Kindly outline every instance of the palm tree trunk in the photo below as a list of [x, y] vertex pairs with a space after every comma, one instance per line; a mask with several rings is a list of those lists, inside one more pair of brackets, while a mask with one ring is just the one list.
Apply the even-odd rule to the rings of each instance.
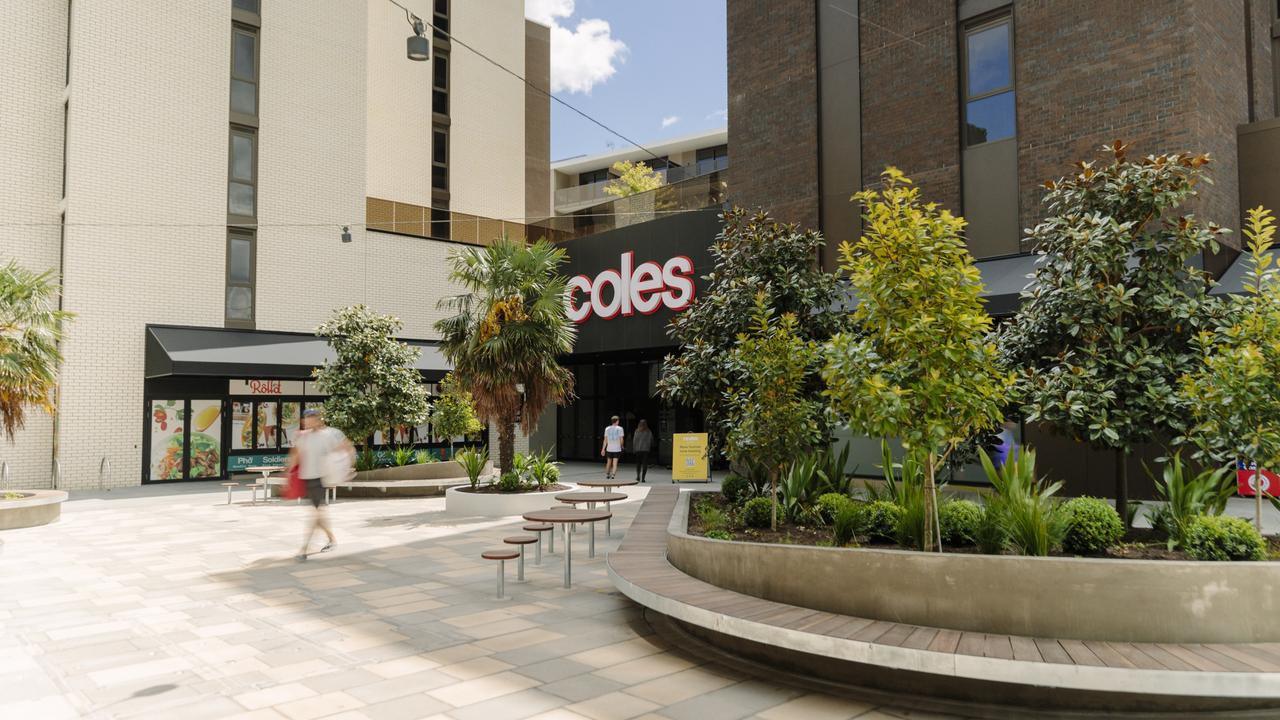
[[514, 441], [515, 429], [513, 420], [503, 420], [499, 425], [499, 475], [504, 474], [513, 470]]

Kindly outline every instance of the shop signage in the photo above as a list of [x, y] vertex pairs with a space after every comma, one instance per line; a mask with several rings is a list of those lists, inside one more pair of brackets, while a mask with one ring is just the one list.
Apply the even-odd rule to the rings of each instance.
[[675, 433], [672, 437], [673, 446], [672, 465], [672, 481], [710, 481], [708, 454], [708, 433]]
[[275, 465], [284, 465], [288, 458], [287, 454], [271, 453], [255, 454], [231, 455], [227, 457], [227, 473], [234, 473], [248, 472], [246, 468]]
[[576, 323], [582, 324], [593, 314], [604, 321], [620, 316], [629, 317], [635, 314], [651, 315], [663, 306], [671, 310], [681, 310], [689, 306], [695, 295], [693, 260], [683, 255], [670, 258], [661, 265], [651, 260], [636, 264], [634, 250], [621, 253], [620, 269], [607, 268], [592, 278], [579, 274], [568, 281], [566, 299], [568, 316]]
[[303, 396], [322, 395], [315, 383], [293, 380], [253, 379], [249, 380], [229, 380], [229, 394], [233, 396]]
[[1238, 494], [1244, 497], [1253, 497], [1257, 491], [1257, 487], [1261, 482], [1263, 494], [1275, 497], [1280, 497], [1280, 476], [1273, 472], [1264, 469], [1258, 470], [1255, 463], [1246, 464], [1242, 462], [1237, 463], [1237, 486]]

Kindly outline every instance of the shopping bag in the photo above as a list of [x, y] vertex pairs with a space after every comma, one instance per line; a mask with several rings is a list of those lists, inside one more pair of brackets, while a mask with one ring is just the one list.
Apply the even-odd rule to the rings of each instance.
[[305, 483], [301, 477], [298, 465], [294, 464], [288, 471], [284, 495], [284, 499], [298, 499], [303, 497], [306, 493]]

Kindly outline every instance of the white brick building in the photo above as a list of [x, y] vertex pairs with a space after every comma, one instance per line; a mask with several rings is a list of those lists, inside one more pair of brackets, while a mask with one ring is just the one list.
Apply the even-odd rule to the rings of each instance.
[[[21, 487], [49, 487], [54, 458], [61, 464], [64, 488], [96, 488], [103, 457], [110, 460], [112, 486], [136, 485], [152, 477], [163, 454], [148, 446], [176, 435], [193, 450], [197, 434], [217, 441], [221, 475], [237, 454], [261, 460], [279, 453], [288, 436], [277, 430], [272, 448], [262, 432], [276, 413], [290, 417], [306, 399], [302, 383], [284, 385], [270, 410], [235, 404], [267, 399], [232, 395], [233, 380], [293, 380], [315, 344], [289, 333], [310, 333], [336, 308], [360, 302], [402, 318], [406, 340], [431, 341], [439, 298], [452, 294], [445, 258], [462, 243], [487, 241], [502, 232], [523, 236], [525, 219], [547, 216], [549, 198], [526, 194], [524, 179], [531, 161], [547, 174], [548, 116], [529, 117], [526, 84], [465, 49], [433, 36], [430, 62], [406, 59], [406, 13], [387, 0], [205, 0], [172, 4], [147, 0], [40, 0], [0, 3], [0, 20], [11, 65], [0, 88], [0, 161], [10, 180], [0, 190], [0, 262], [14, 259], [33, 270], [52, 269], [64, 277], [64, 308], [77, 314], [68, 331], [57, 418], [34, 412], [14, 442], [0, 441], [0, 455]], [[546, 28], [525, 21], [522, 0], [402, 0], [414, 12], [521, 75], [529, 53], [546, 52]], [[278, 374], [236, 349], [268, 342], [288, 344]], [[148, 335], [168, 332], [186, 338], [181, 349]], [[241, 437], [237, 420], [247, 416], [262, 425]], [[155, 421], [153, 403], [168, 409], [165, 430]], [[190, 422], [174, 423], [177, 408], [189, 408]], [[530, 65], [545, 73], [545, 56]]]

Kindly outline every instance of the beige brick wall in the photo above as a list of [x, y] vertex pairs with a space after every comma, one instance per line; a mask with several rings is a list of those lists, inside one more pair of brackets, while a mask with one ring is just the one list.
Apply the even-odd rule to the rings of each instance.
[[[367, 124], [367, 191], [369, 196], [426, 206], [431, 205], [432, 117], [432, 67], [434, 62], [410, 62], [406, 56], [406, 40], [412, 31], [403, 11], [385, 0], [374, 0], [367, 4]], [[403, 0], [403, 4], [420, 17], [429, 20], [432, 12], [432, 0]]]
[[[451, 134], [453, 143], [450, 155], [450, 210], [457, 212], [499, 219], [516, 219], [524, 216], [524, 83], [461, 47], [452, 50], [450, 101]], [[515, 72], [523, 74], [525, 34], [522, 3], [514, 0], [492, 0], [481, 2], [451, 2], [451, 31], [467, 43]]]
[[[6, 48], [7, 70], [0, 85], [0, 165], [6, 170], [6, 190], [0, 192], [0, 265], [13, 260], [34, 271], [58, 269], [63, 117], [62, 100], [65, 88], [66, 4], [52, 2], [0, 2], [0, 43]], [[52, 417], [34, 409], [28, 413], [25, 428], [10, 441], [0, 436], [0, 461], [9, 463], [12, 484], [23, 487], [49, 487], [52, 452]]]

